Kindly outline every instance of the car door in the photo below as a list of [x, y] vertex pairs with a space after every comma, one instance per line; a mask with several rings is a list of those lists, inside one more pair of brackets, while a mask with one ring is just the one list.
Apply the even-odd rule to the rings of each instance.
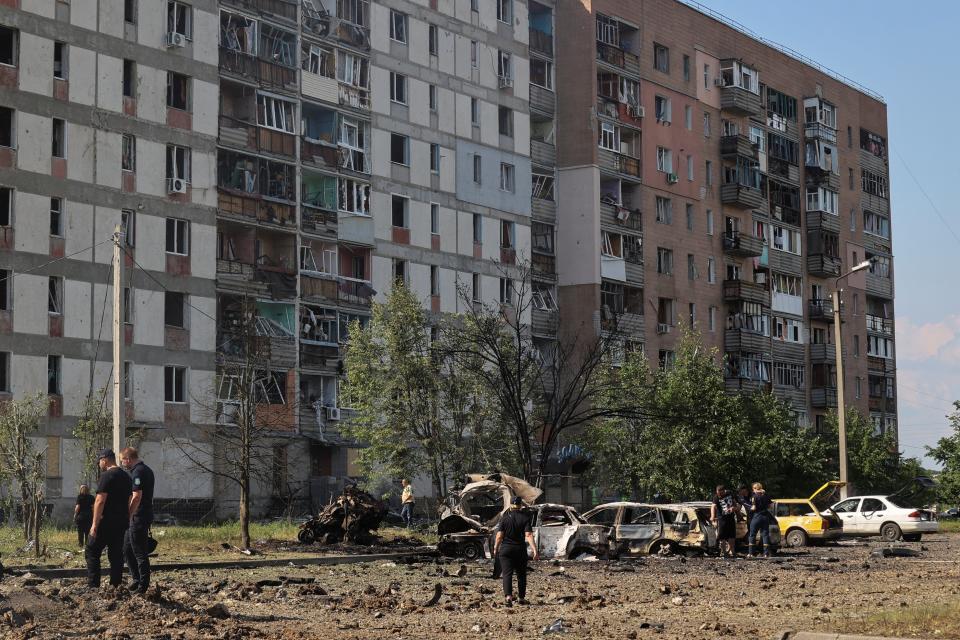
[[568, 513], [565, 508], [561, 507], [544, 506], [539, 509], [534, 530], [535, 542], [542, 558], [552, 558], [565, 557], [567, 550], [567, 544], [576, 529], [576, 523], [572, 522]]
[[599, 525], [607, 528], [609, 536], [610, 545], [612, 549], [617, 550], [619, 545], [619, 541], [616, 537], [618, 517], [619, 513], [622, 511], [622, 507], [616, 506], [610, 506], [608, 507], [599, 507], [590, 511], [582, 516], [589, 524]]
[[842, 501], [834, 505], [831, 510], [838, 515], [843, 525], [843, 531], [845, 535], [860, 535], [860, 519], [859, 510], [860, 498], [851, 498]]
[[859, 531], [861, 535], [879, 535], [881, 526], [886, 515], [886, 505], [882, 500], [875, 498], [864, 498], [860, 506], [858, 514], [858, 521]]
[[624, 508], [619, 524], [615, 528], [615, 535], [619, 545], [631, 553], [641, 553], [645, 552], [650, 542], [661, 537], [662, 527], [662, 520], [658, 508], [652, 505], [637, 505]]

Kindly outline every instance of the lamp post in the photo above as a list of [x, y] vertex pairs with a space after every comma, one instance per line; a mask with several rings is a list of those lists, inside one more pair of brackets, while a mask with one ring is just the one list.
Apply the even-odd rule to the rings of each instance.
[[835, 350], [835, 361], [837, 381], [839, 457], [839, 479], [843, 484], [840, 489], [841, 499], [846, 499], [848, 495], [848, 474], [846, 440], [844, 381], [842, 354], [842, 340], [840, 306], [840, 294], [839, 281], [857, 272], [870, 268], [872, 264], [872, 260], [867, 260], [860, 263], [846, 273], [836, 278], [832, 295], [836, 349]]

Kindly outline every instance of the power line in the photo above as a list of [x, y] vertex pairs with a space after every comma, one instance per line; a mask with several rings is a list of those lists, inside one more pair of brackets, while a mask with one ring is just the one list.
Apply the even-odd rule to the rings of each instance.
[[906, 388], [911, 390], [915, 392], [926, 396], [953, 404], [955, 402], [959, 400], [957, 399], [952, 400], [933, 394], [931, 394], [915, 387], [905, 384], [901, 382], [898, 382], [898, 386]]
[[111, 241], [112, 237], [88, 247], [41, 264], [23, 271], [11, 272], [10, 274], [0, 279], [0, 282], [13, 279], [15, 277], [31, 273], [37, 271], [55, 263], [72, 258], [72, 257], [92, 250], [101, 245]]
[[913, 173], [900, 153], [894, 147], [894, 151], [909, 175], [928, 202], [943, 224], [957, 242], [960, 244], [960, 237], [953, 229], [942, 214], [930, 196]]

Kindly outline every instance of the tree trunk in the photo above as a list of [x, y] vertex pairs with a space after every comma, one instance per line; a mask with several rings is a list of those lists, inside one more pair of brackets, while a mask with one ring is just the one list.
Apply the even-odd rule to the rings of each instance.
[[250, 520], [249, 502], [250, 498], [250, 481], [248, 473], [243, 473], [241, 478], [240, 487], [240, 495], [239, 514], [241, 533], [241, 549], [250, 549], [250, 534], [249, 530]]
[[42, 506], [40, 500], [36, 500], [34, 505], [33, 532], [34, 555], [37, 559], [41, 556], [40, 541], [40, 533], [42, 513]]

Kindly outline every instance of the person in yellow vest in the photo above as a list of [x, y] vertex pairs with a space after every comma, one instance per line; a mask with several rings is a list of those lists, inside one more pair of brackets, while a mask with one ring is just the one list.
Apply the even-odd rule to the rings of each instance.
[[404, 478], [401, 482], [403, 487], [401, 497], [401, 516], [407, 528], [408, 528], [412, 525], [413, 513], [415, 502], [413, 491], [409, 480]]

